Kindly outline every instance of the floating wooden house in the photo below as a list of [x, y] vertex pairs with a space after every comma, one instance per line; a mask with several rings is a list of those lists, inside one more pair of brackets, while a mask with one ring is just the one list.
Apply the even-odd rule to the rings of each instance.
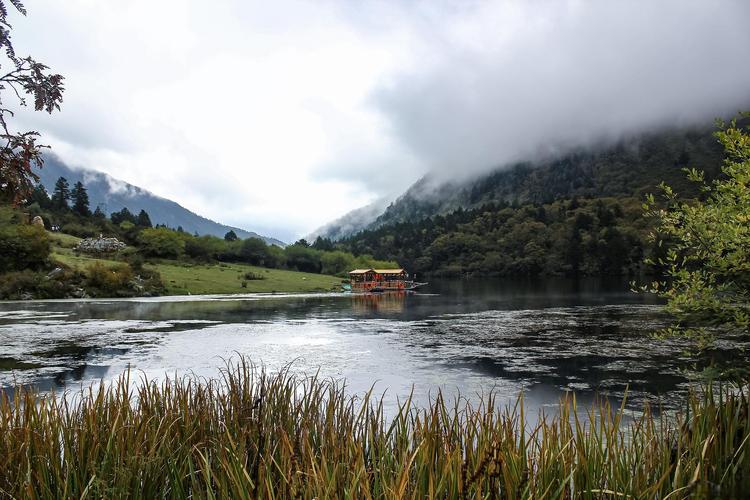
[[409, 276], [404, 269], [370, 269], [356, 269], [349, 272], [350, 282], [350, 288], [352, 292], [373, 292], [396, 291], [413, 290], [426, 283], [419, 283], [409, 280]]

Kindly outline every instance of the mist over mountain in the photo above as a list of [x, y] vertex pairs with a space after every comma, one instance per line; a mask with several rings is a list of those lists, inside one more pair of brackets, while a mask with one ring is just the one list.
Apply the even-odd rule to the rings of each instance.
[[468, 179], [445, 180], [444, 176], [428, 175], [422, 178], [375, 217], [370, 210], [359, 209], [320, 229], [317, 234], [333, 239], [347, 238], [365, 229], [373, 229], [398, 223], [415, 221], [441, 214], [447, 214], [459, 209], [469, 209], [489, 203], [504, 202], [513, 204], [548, 203], [558, 199], [581, 197], [585, 198], [634, 196], [641, 197], [649, 192], [655, 192], [659, 183], [663, 181], [681, 191], [691, 193], [694, 187], [685, 180], [683, 168], [694, 167], [706, 171], [709, 176], [714, 175], [722, 165], [722, 149], [713, 135], [715, 127], [709, 123], [703, 126], [666, 129], [656, 132], [630, 136], [607, 146], [575, 149], [563, 155], [543, 161], [525, 161], [497, 168], [493, 171]]
[[384, 211], [391, 200], [385, 199], [380, 199], [375, 202], [351, 211], [343, 216], [317, 229], [308, 235], [306, 239], [311, 242], [315, 240], [318, 236], [334, 240], [338, 240], [352, 235], [373, 223]]
[[155, 195], [147, 190], [119, 180], [104, 173], [89, 169], [73, 168], [67, 165], [54, 155], [47, 155], [42, 169], [37, 170], [41, 182], [48, 192], [52, 193], [55, 183], [60, 176], [66, 178], [71, 186], [76, 182], [81, 181], [87, 189], [92, 211], [98, 207], [108, 215], [126, 208], [136, 214], [141, 210], [145, 210], [154, 224], [163, 224], [173, 228], [181, 227], [187, 232], [222, 237], [231, 229], [241, 238], [258, 237], [270, 244], [285, 246], [284, 242], [274, 238], [260, 235], [254, 232], [222, 224], [198, 215], [175, 202]]

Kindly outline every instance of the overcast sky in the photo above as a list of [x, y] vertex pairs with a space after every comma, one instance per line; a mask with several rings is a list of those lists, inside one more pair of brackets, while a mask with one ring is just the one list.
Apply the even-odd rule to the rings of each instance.
[[750, 94], [750, 2], [743, 0], [514, 1], [510, 2], [356, 1], [25, 0], [28, 18], [14, 17], [16, 52], [30, 54], [67, 77], [65, 100], [60, 114], [22, 113], [19, 125], [40, 130], [59, 156], [70, 164], [95, 168], [174, 200], [207, 217], [290, 241], [347, 212], [384, 196], [396, 196], [428, 170], [447, 176], [474, 174], [515, 160], [597, 142], [664, 125], [695, 123], [748, 106]]

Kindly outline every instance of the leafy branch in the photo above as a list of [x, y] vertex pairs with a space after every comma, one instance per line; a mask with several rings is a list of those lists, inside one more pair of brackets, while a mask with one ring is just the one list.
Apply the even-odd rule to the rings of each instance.
[[49, 113], [60, 109], [64, 94], [63, 76], [50, 72], [47, 66], [30, 57], [17, 57], [11, 38], [12, 27], [8, 20], [9, 9], [8, 3], [25, 17], [27, 11], [20, 0], [0, 0], [0, 51], [4, 51], [6, 60], [0, 67], [10, 68], [0, 78], [0, 201], [16, 204], [23, 203], [33, 189], [33, 185], [39, 178], [32, 167], [42, 167], [43, 161], [42, 150], [48, 146], [36, 143], [40, 134], [36, 131], [27, 131], [21, 132], [12, 130], [8, 122], [15, 114], [6, 103], [6, 96], [10, 95], [20, 106], [27, 106], [27, 97], [32, 98], [35, 111], [45, 111]]

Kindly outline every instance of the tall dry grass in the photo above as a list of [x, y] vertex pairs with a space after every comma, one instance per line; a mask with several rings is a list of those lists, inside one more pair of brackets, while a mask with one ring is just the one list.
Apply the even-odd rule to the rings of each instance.
[[449, 403], [439, 394], [429, 408], [417, 409], [407, 400], [393, 419], [385, 416], [382, 400], [367, 396], [362, 399], [349, 397], [343, 384], [316, 378], [298, 378], [286, 372], [269, 375], [242, 360], [229, 364], [218, 380], [183, 379], [132, 384], [127, 373], [113, 384], [98, 386], [75, 398], [40, 394], [24, 388], [0, 397], [0, 497], [29, 498], [518, 498], [632, 498], [739, 497], [750, 488], [748, 397], [737, 386], [690, 395], [684, 414], [673, 419], [655, 416], [646, 408], [642, 418], [623, 424], [623, 410], [602, 402], [587, 411], [578, 410], [574, 396], [560, 401], [559, 412], [528, 427], [522, 400], [500, 411], [492, 394], [474, 407], [465, 401]]

